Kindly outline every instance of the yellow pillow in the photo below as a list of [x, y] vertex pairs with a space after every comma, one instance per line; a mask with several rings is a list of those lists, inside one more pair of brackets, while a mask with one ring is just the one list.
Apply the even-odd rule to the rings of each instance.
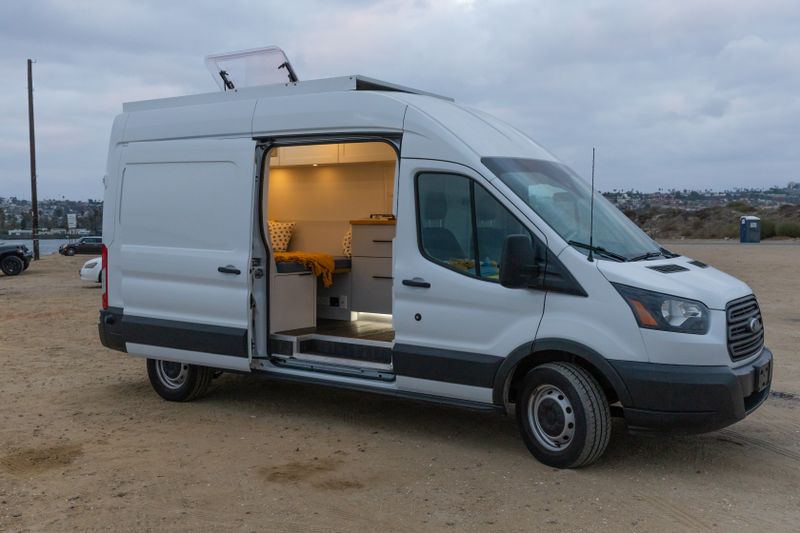
[[269, 220], [268, 225], [271, 243], [273, 252], [286, 252], [291, 239], [295, 222], [282, 222]]

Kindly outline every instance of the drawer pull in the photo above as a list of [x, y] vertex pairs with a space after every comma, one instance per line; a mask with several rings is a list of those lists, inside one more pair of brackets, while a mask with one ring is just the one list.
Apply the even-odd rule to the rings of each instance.
[[373, 239], [372, 242], [375, 243], [390, 243], [393, 241], [391, 240], [385, 240]]
[[391, 280], [394, 278], [391, 276], [378, 276], [372, 275], [373, 279], [387, 279]]

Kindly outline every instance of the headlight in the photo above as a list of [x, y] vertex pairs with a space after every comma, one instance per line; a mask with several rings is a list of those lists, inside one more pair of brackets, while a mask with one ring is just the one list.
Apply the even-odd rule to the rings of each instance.
[[97, 265], [97, 261], [93, 261], [85, 264], [84, 267], [88, 269], [93, 268]]
[[612, 284], [631, 308], [639, 326], [643, 328], [694, 334], [706, 334], [709, 329], [709, 309], [701, 302], [618, 284]]

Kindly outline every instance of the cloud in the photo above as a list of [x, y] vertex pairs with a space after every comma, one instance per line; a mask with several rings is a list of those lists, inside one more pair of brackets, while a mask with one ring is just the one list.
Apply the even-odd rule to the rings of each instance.
[[453, 96], [460, 102], [486, 110], [519, 127], [585, 175], [590, 163], [591, 146], [598, 146], [598, 182], [601, 188], [722, 187], [769, 185], [800, 177], [799, 131], [800, 103], [795, 94], [800, 81], [800, 2], [777, 0], [724, 0], [657, 2], [588, 0], [583, 2], [533, 1], [347, 1], [247, 2], [242, 0], [189, 2], [40, 0], [0, 5], [0, 79], [5, 80], [0, 106], [0, 195], [29, 196], [25, 58], [34, 57], [40, 186], [40, 196], [101, 197], [109, 128], [123, 102], [217, 90], [201, 61], [207, 53], [277, 44], [286, 50], [302, 79], [360, 73]]

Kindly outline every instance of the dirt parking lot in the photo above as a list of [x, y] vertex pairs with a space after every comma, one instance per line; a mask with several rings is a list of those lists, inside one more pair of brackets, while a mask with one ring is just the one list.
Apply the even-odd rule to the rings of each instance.
[[100, 289], [79, 281], [77, 272], [85, 257], [48, 256], [17, 278], [0, 277], [0, 531], [392, 531], [396, 530], [509, 531], [553, 530], [634, 531], [716, 530], [798, 531], [800, 520], [800, 244], [737, 245], [683, 242], [669, 247], [709, 263], [747, 281], [755, 290], [764, 311], [768, 344], [775, 353], [774, 396], [747, 420], [725, 430], [697, 437], [631, 436], [617, 420], [607, 454], [594, 466], [576, 471], [559, 471], [537, 463], [522, 444], [513, 419], [330, 389], [279, 383], [248, 376], [226, 375], [216, 380], [206, 398], [191, 404], [164, 403], [149, 387], [144, 361], [106, 350], [99, 344], [96, 326]]

